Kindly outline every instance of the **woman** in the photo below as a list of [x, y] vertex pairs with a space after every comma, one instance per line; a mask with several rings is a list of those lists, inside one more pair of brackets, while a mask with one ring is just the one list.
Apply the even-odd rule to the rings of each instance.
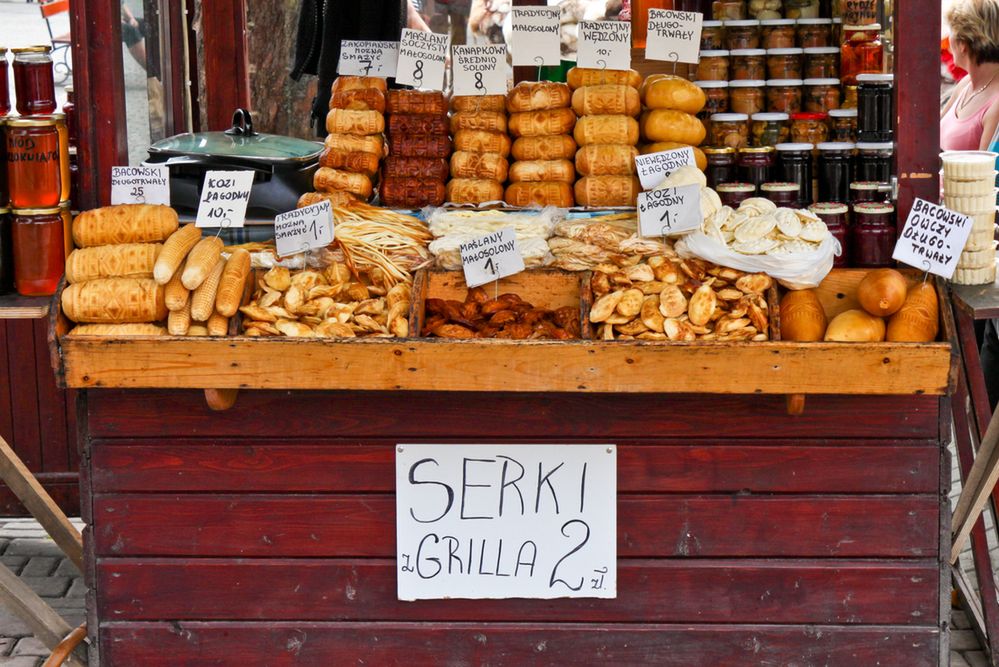
[[986, 150], [999, 123], [999, 56], [999, 0], [958, 0], [951, 8], [947, 17], [951, 27], [950, 46], [955, 65], [969, 73], [957, 86], [941, 117], [940, 130], [942, 150]]

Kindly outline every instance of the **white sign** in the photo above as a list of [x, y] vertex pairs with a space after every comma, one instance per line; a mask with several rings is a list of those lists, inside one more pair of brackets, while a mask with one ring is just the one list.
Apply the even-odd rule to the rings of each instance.
[[343, 40], [341, 44], [340, 55], [336, 72], [341, 75], [351, 75], [390, 78], [395, 76], [399, 52], [399, 42], [383, 41]]
[[165, 165], [128, 167], [119, 166], [111, 168], [111, 204], [153, 204], [170, 205], [169, 171]]
[[275, 216], [274, 230], [277, 256], [282, 257], [328, 246], [334, 240], [334, 227], [332, 207], [328, 199], [315, 204]]
[[471, 46], [456, 45], [452, 47], [453, 53], [452, 73], [453, 77], [453, 94], [459, 96], [490, 95], [506, 95], [507, 88], [506, 45]]
[[695, 12], [687, 12], [649, 8], [649, 14], [646, 52], [646, 59], [697, 64], [699, 60], [699, 52], [703, 14]]
[[631, 21], [583, 21], [578, 24], [579, 35], [577, 57], [577, 65], [581, 67], [601, 69], [626, 70], [631, 68]]
[[616, 482], [616, 447], [608, 445], [456, 445], [403, 445], [396, 449], [397, 542], [397, 593], [400, 600], [460, 598], [485, 599], [518, 598], [615, 598], [617, 569]]
[[505, 277], [519, 273], [525, 270], [524, 262], [516, 241], [514, 228], [506, 227], [492, 233], [461, 243], [459, 247], [462, 260], [466, 286], [471, 288], [495, 281]]
[[200, 228], [212, 227], [231, 228], [240, 228], [244, 226], [246, 212], [255, 174], [251, 171], [208, 171], [206, 173], [195, 225]]
[[443, 90], [447, 56], [451, 38], [447, 35], [408, 29], [403, 29], [399, 49], [399, 55], [396, 73], [396, 82], [401, 85], [407, 85], [426, 90]]
[[916, 198], [904, 227], [896, 244], [892, 257], [896, 260], [948, 279], [952, 277], [965, 244], [973, 226], [973, 219], [966, 215], [952, 211], [941, 206]]
[[702, 220], [700, 202], [700, 186], [695, 184], [673, 188], [666, 188], [638, 193], [638, 206], [640, 234], [645, 237], [660, 237], [687, 232], [701, 228]]
[[561, 62], [560, 11], [559, 7], [512, 7], [511, 12], [511, 38], [510, 45], [514, 66], [557, 66]]
[[663, 182], [667, 176], [680, 167], [687, 165], [696, 166], [696, 159], [692, 148], [688, 146], [680, 149], [664, 151], [638, 156], [635, 159], [638, 176], [643, 189], [650, 190]]

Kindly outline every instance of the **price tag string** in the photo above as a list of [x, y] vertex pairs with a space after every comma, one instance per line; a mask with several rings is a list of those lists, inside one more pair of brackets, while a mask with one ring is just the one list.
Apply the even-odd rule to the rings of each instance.
[[924, 274], [922, 282], [924, 284], [928, 281], [929, 273], [932, 267], [931, 263], [927, 260], [923, 260], [922, 263], [924, 266]]
[[540, 81], [542, 77], [542, 69], [544, 66], [544, 58], [541, 56], [535, 56], [534, 60], [538, 63], [538, 67], [537, 78]]
[[216, 233], [215, 238], [220, 238], [221, 232], [230, 227], [232, 223], [229, 218], [224, 218], [221, 222]]
[[679, 62], [679, 55], [677, 51], [672, 51], [669, 53], [670, 59], [668, 62], [670, 62], [672, 66], [672, 74], [676, 76], [676, 69]]

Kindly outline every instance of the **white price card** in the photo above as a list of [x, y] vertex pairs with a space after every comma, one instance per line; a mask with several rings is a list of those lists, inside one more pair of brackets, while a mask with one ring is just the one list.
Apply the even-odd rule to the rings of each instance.
[[240, 228], [244, 226], [246, 211], [255, 175], [253, 171], [208, 171], [205, 176], [195, 225], [200, 228]]
[[631, 69], [631, 21], [583, 21], [578, 24], [578, 39], [577, 66], [588, 68], [619, 70]]
[[283, 257], [328, 246], [334, 239], [334, 225], [331, 201], [325, 200], [316, 204], [287, 212], [275, 217], [274, 230], [277, 255]]
[[635, 158], [636, 168], [643, 189], [649, 190], [659, 185], [663, 180], [680, 167], [687, 165], [696, 166], [696, 159], [692, 148], [688, 146], [684, 148], [640, 155]]
[[651, 8], [649, 12], [646, 52], [646, 58], [652, 60], [697, 64], [699, 60], [700, 43], [703, 15], [697, 12], [687, 12]]
[[447, 56], [451, 39], [449, 35], [407, 29], [403, 29], [399, 49], [399, 55], [396, 73], [396, 82], [401, 85], [407, 85], [426, 90], [443, 91]]
[[131, 167], [121, 166], [111, 167], [111, 204], [153, 204], [170, 205], [169, 171], [165, 165]]
[[493, 233], [471, 239], [459, 245], [467, 288], [472, 288], [498, 280], [505, 277], [519, 273], [526, 269], [515, 236], [513, 227], [505, 227]]
[[342, 40], [337, 70], [337, 74], [390, 78], [395, 76], [399, 52], [399, 42], [387, 41]]
[[645, 237], [660, 237], [679, 234], [699, 229], [702, 223], [700, 200], [700, 186], [695, 184], [673, 188], [666, 188], [638, 193], [638, 206], [640, 234]]
[[973, 218], [938, 205], [916, 198], [895, 247], [892, 257], [896, 260], [947, 279], [951, 278], [957, 266], [958, 261], [973, 225]]
[[514, 66], [557, 66], [561, 63], [560, 9], [556, 7], [512, 7], [511, 12], [511, 39], [510, 43]]
[[459, 96], [490, 95], [505, 95], [507, 91], [506, 45], [471, 46], [455, 45], [452, 49], [453, 94]]

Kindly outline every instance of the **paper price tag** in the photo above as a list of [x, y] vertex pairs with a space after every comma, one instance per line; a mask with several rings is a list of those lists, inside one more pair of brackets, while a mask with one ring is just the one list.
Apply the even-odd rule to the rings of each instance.
[[246, 212], [255, 174], [251, 171], [206, 171], [195, 225], [200, 228], [240, 228], [244, 226]]
[[601, 69], [626, 70], [631, 68], [631, 23], [627, 21], [583, 21], [578, 24], [579, 36], [577, 58], [577, 65], [581, 67]]
[[649, 9], [649, 14], [646, 53], [646, 59], [697, 64], [699, 59], [699, 52], [703, 15], [699, 13], [657, 9]]
[[496, 232], [461, 243], [459, 247], [462, 260], [466, 285], [471, 288], [492, 282], [501, 278], [516, 274], [525, 270], [525, 266], [515, 238], [515, 230], [511, 227], [505, 227]]
[[911, 210], [895, 247], [892, 257], [896, 260], [947, 279], [952, 277], [967, 239], [972, 230], [973, 221], [971, 217], [945, 208], [918, 198], [913, 202]]
[[342, 40], [337, 70], [339, 75], [348, 75], [382, 77], [386, 78], [395, 77], [399, 52], [399, 42], [385, 41]]
[[399, 49], [399, 55], [396, 73], [396, 83], [403, 85], [407, 85], [426, 90], [443, 90], [447, 56], [450, 43], [450, 36], [408, 29], [403, 29]]
[[638, 196], [638, 206], [640, 234], [645, 237], [659, 237], [674, 235], [699, 229], [702, 223], [700, 203], [700, 185], [695, 184], [679, 187], [641, 192]]
[[164, 164], [155, 166], [123, 167], [111, 167], [111, 204], [155, 204], [170, 205], [169, 170]]
[[640, 155], [635, 158], [637, 172], [643, 189], [649, 190], [659, 185], [664, 179], [681, 166], [689, 165], [696, 166], [696, 159], [692, 147], [685, 147], [680, 149], [658, 152], [645, 155]]
[[507, 91], [506, 45], [471, 46], [455, 45], [452, 49], [453, 94], [460, 96], [489, 95], [505, 95]]
[[559, 7], [512, 7], [511, 12], [511, 50], [513, 57], [513, 66], [557, 66], [561, 63], [560, 12]]
[[327, 200], [313, 205], [298, 209], [276, 216], [274, 226], [276, 250], [279, 258], [327, 246], [334, 241], [334, 223], [331, 203]]

